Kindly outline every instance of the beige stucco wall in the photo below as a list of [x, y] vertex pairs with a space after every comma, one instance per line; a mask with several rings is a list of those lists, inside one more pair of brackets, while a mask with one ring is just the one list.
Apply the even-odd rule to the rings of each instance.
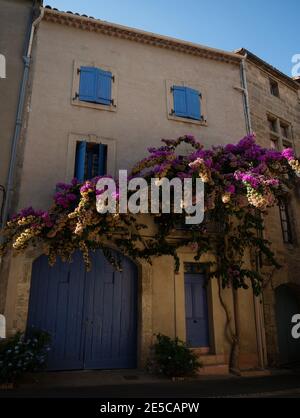
[[[278, 360], [277, 327], [275, 316], [275, 296], [274, 289], [284, 283], [295, 283], [300, 285], [300, 278], [299, 274], [300, 266], [300, 228], [299, 215], [300, 207], [299, 190], [291, 196], [290, 204], [291, 208], [291, 220], [294, 239], [294, 244], [285, 244], [283, 240], [280, 219], [279, 209], [276, 207], [270, 210], [265, 222], [265, 236], [271, 243], [277, 259], [282, 266], [280, 270], [274, 271], [266, 266], [262, 269], [266, 274], [266, 280], [267, 284], [264, 294], [264, 303], [266, 334], [268, 356], [270, 364], [276, 364]], [[292, 126], [292, 137], [296, 153], [299, 157], [300, 151], [300, 107], [299, 92], [293, 89], [280, 80], [277, 80], [279, 85], [280, 97], [275, 97], [270, 94], [269, 79], [271, 75], [264, 71], [253, 63], [248, 61], [247, 64], [247, 74], [250, 104], [251, 114], [253, 129], [256, 133], [258, 143], [268, 148], [271, 146], [269, 125], [268, 127], [267, 113], [273, 115], [288, 123]]]
[[[240, 85], [239, 65], [220, 62], [126, 40], [46, 22], [42, 22], [39, 29], [34, 57], [34, 78], [31, 101], [29, 105], [29, 114], [28, 128], [25, 139], [25, 151], [20, 193], [19, 207], [30, 205], [38, 207], [47, 207], [56, 182], [70, 179], [70, 171], [67, 167], [68, 154], [71, 133], [85, 138], [89, 134], [112, 142], [116, 148], [115, 166], [110, 169], [130, 168], [132, 164], [146, 155], [146, 147], [160, 144], [160, 138], [175, 138], [183, 134], [190, 133], [201, 139], [206, 146], [231, 141], [236, 141], [245, 134], [242, 94], [233, 87]], [[74, 61], [90, 63], [110, 67], [117, 76], [117, 110], [113, 112], [71, 105]], [[203, 87], [207, 111], [207, 127], [171, 120], [167, 116], [167, 99], [166, 84], [167, 80], [180, 80]]]

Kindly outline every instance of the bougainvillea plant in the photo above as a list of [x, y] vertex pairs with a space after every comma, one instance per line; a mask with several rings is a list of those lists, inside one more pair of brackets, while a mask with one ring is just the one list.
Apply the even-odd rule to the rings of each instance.
[[[114, 244], [125, 254], [135, 259], [143, 258], [151, 262], [152, 257], [171, 254], [175, 260], [175, 270], [179, 267], [178, 247], [189, 246], [195, 253], [195, 261], [199, 260], [202, 254], [209, 251], [215, 254], [217, 260], [213, 275], [221, 280], [223, 287], [246, 288], [250, 279], [255, 294], [260, 294], [262, 278], [256, 268], [245, 264], [245, 255], [250, 249], [255, 255], [263, 254], [274, 267], [279, 267], [271, 249], [271, 243], [265, 240], [262, 233], [264, 228], [263, 218], [269, 208], [273, 207], [293, 186], [300, 171], [300, 164], [292, 149], [286, 149], [282, 152], [266, 149], [256, 144], [254, 135], [247, 136], [235, 144], [222, 145], [206, 149], [192, 136], [187, 135], [174, 140], [163, 140], [162, 147], [149, 149], [149, 155], [132, 169], [132, 176], [143, 177], [150, 183], [151, 178], [200, 178], [205, 184], [205, 222], [196, 226], [190, 226], [180, 239], [169, 239], [183, 222], [186, 213], [157, 214], [148, 216], [154, 218], [157, 229], [157, 234], [150, 238], [142, 232], [148, 227], [141, 223], [138, 215], [124, 214], [99, 214], [96, 209], [96, 184], [99, 178], [95, 178], [80, 184], [75, 178], [71, 184], [58, 183], [52, 207], [47, 211], [37, 211], [31, 208], [25, 209], [10, 219], [4, 231], [5, 241], [0, 250], [2, 254], [12, 245], [15, 250], [23, 251], [30, 245], [42, 247], [52, 265], [59, 256], [64, 261], [70, 261], [75, 250], [81, 249], [87, 268], [90, 268], [89, 252], [101, 248], [109, 261], [119, 267], [108, 249], [110, 244]], [[180, 156], [177, 149], [182, 142], [190, 146], [190, 152]], [[118, 202], [119, 196], [117, 192], [114, 197]], [[213, 233], [210, 225], [214, 225]]]

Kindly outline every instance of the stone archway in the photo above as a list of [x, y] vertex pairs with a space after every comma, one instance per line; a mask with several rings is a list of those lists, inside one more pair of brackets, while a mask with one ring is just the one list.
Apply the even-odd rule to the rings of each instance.
[[[18, 331], [23, 331], [26, 329], [28, 314], [30, 290], [31, 286], [32, 267], [34, 262], [42, 253], [40, 249], [31, 249], [22, 254], [9, 254], [6, 261], [8, 268], [7, 278], [8, 283], [5, 298], [5, 307], [4, 312], [7, 322], [7, 336], [11, 335]], [[153, 337], [152, 322], [152, 267], [146, 261], [142, 260], [135, 263], [138, 270], [138, 313], [137, 336], [138, 367], [145, 367], [149, 354], [149, 349], [151, 345]]]

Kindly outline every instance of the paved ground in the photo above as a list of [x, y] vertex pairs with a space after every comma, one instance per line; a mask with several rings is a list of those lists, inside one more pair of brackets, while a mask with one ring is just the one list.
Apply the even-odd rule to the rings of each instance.
[[44, 381], [34, 382], [29, 382], [18, 388], [6, 391], [0, 390], [0, 397], [15, 398], [109, 398], [200, 398], [211, 397], [215, 398], [238, 397], [277, 397], [300, 398], [300, 371], [277, 374], [263, 377], [202, 377], [196, 380], [176, 382], [150, 377], [140, 374], [123, 376], [122, 382], [115, 374], [115, 380], [111, 379], [111, 374], [106, 374], [107, 379], [103, 379], [103, 372], [101, 384], [97, 384], [94, 373], [94, 385], [88, 385], [83, 381], [93, 381], [92, 372], [85, 374], [85, 379], [76, 379], [76, 374], [73, 374], [73, 382], [68, 384], [69, 378], [61, 381], [55, 379], [56, 373], [47, 385]]

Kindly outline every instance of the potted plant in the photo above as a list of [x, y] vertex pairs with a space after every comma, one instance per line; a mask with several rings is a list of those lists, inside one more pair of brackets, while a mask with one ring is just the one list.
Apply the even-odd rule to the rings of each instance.
[[155, 373], [161, 374], [174, 380], [181, 380], [188, 376], [193, 376], [201, 366], [201, 364], [196, 354], [188, 348], [184, 342], [177, 338], [173, 339], [165, 335], [159, 334], [156, 337], [156, 341], [152, 348], [152, 357], [148, 364], [149, 370]]

